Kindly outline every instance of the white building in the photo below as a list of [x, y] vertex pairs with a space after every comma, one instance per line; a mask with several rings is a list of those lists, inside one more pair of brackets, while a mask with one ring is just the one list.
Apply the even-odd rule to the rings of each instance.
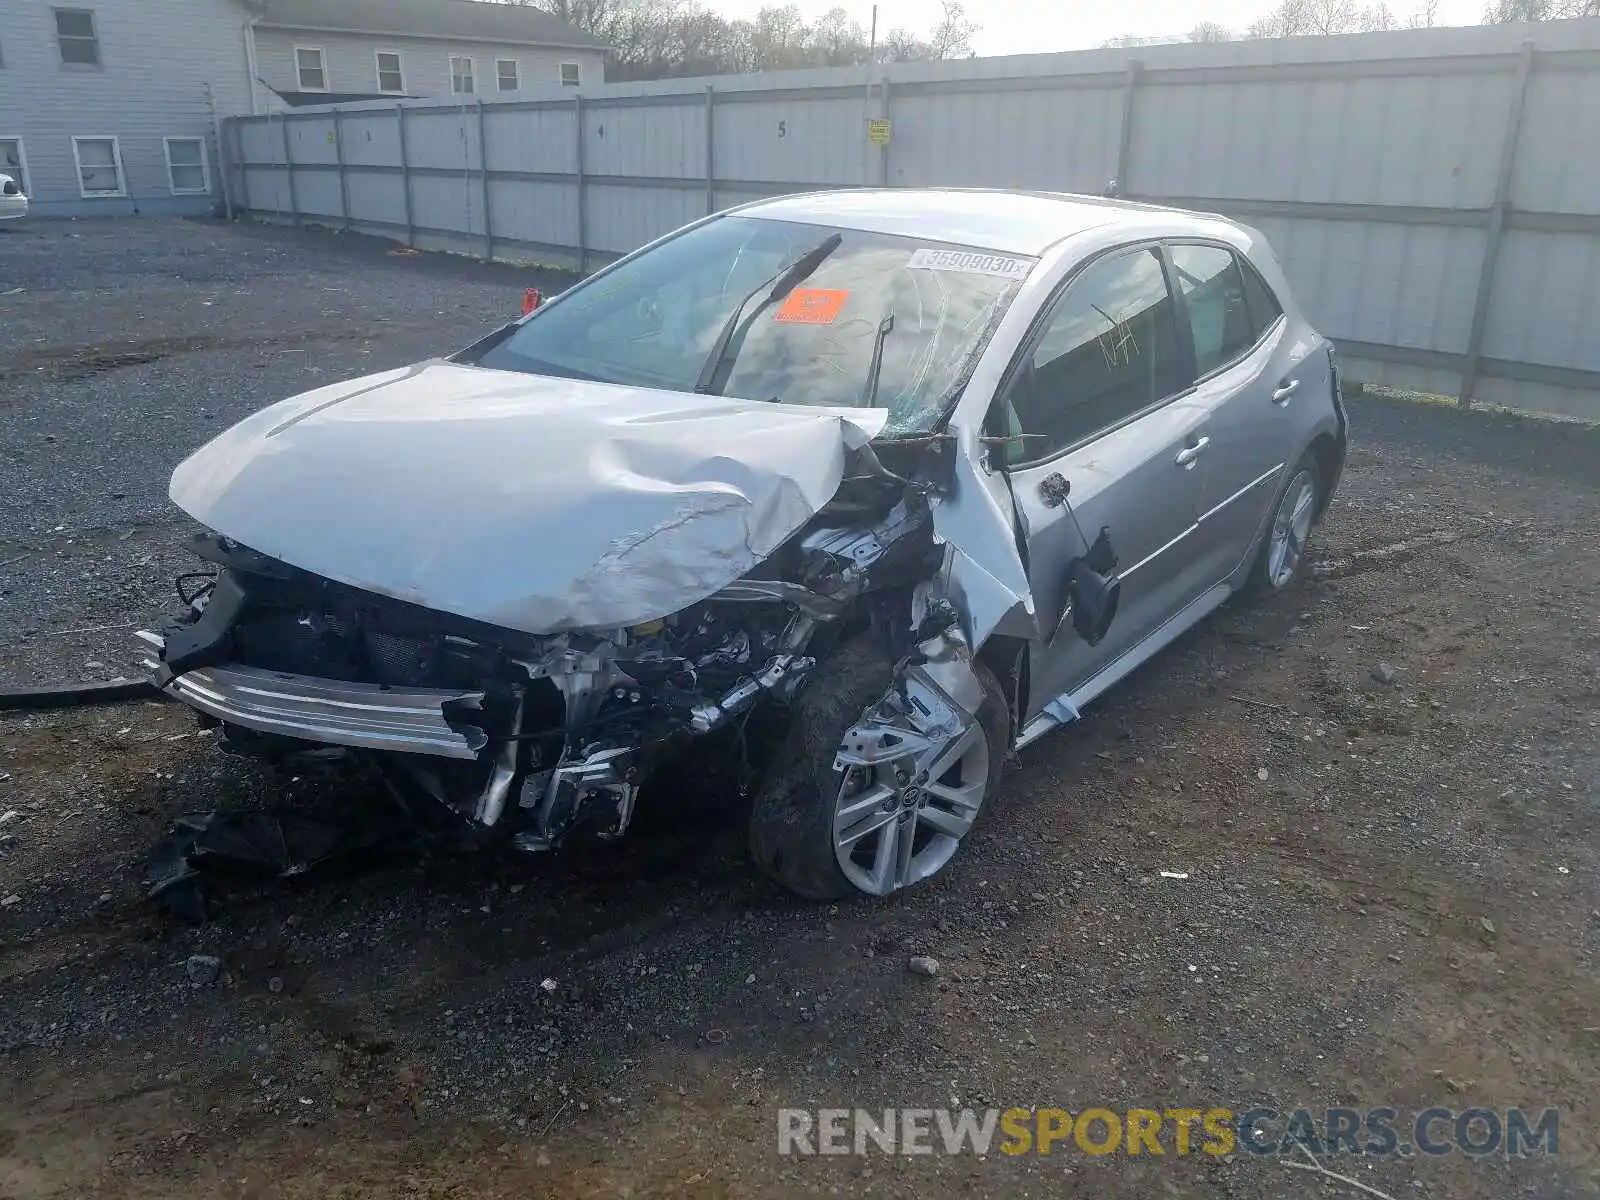
[[603, 82], [605, 45], [598, 39], [535, 8], [461, 0], [266, 0], [264, 13], [254, 22], [255, 62], [265, 104], [301, 105], [389, 97], [453, 97], [487, 101], [517, 99], [523, 94], [561, 87], [593, 86]]
[[357, 98], [459, 96], [488, 101], [603, 82], [604, 46], [591, 36], [536, 9], [462, 0], [0, 0], [0, 170], [20, 178], [38, 215], [194, 214], [213, 211], [221, 194], [215, 131], [221, 117]]

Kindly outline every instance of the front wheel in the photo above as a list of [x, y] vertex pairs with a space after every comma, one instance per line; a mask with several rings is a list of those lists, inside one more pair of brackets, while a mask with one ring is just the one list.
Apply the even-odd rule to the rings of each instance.
[[859, 753], [858, 731], [864, 717], [879, 705], [893, 681], [893, 664], [865, 638], [844, 645], [817, 672], [797, 702], [790, 733], [754, 803], [749, 840], [755, 862], [778, 883], [808, 899], [833, 900], [855, 895], [885, 895], [933, 876], [951, 859], [997, 791], [1010, 736], [1009, 713], [1000, 684], [982, 663], [971, 663], [984, 692], [975, 717], [955, 721], [939, 734], [921, 737], [908, 727], [904, 737], [874, 742], [867, 762], [835, 770], [836, 757]]

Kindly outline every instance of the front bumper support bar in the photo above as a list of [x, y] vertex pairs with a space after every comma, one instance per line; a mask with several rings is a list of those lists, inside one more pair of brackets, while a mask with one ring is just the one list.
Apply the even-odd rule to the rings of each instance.
[[471, 710], [481, 709], [485, 693], [399, 687], [324, 679], [233, 664], [198, 667], [160, 683], [164, 637], [154, 631], [142, 631], [135, 636], [151, 654], [143, 664], [164, 692], [219, 720], [261, 732], [314, 742], [468, 760], [476, 759], [488, 740], [486, 732], [474, 726], [450, 723], [445, 714], [446, 705]]

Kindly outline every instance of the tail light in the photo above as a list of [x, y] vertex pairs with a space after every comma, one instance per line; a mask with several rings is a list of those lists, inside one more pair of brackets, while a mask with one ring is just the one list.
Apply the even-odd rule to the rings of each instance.
[[1334, 410], [1338, 424], [1341, 443], [1347, 435], [1349, 424], [1348, 412], [1344, 400], [1342, 378], [1336, 351], [1333, 345], [1329, 344], [1327, 351], [1330, 375], [1330, 385]]

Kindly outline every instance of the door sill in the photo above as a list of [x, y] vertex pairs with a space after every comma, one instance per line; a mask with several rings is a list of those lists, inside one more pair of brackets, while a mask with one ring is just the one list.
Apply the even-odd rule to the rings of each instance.
[[1141, 642], [1126, 651], [1078, 688], [1061, 694], [1046, 703], [1041, 711], [1024, 725], [1017, 739], [1016, 748], [1020, 750], [1053, 729], [1077, 719], [1082, 708], [1165, 648], [1190, 628], [1221, 605], [1232, 593], [1232, 588], [1225, 582], [1213, 586], [1159, 626]]

